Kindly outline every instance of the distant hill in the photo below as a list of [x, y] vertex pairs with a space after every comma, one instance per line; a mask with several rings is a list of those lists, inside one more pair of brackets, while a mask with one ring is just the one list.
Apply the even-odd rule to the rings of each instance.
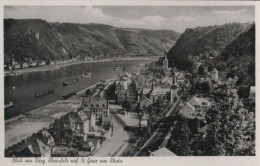
[[230, 44], [222, 51], [222, 53], [211, 62], [218, 70], [226, 74], [226, 77], [232, 77], [236, 75], [239, 79], [237, 83], [237, 84], [242, 85], [255, 85], [255, 25], [251, 25], [253, 26], [248, 30], [240, 35]]
[[43, 20], [36, 19], [36, 20], [29, 19], [24, 20], [6, 19], [4, 21], [4, 45], [5, 63], [12, 56], [14, 60], [20, 63], [30, 60], [35, 61], [41, 61], [66, 60], [78, 57], [84, 58], [84, 57], [89, 56], [93, 57], [99, 55], [105, 55], [112, 56], [123, 55], [138, 56], [142, 55], [146, 56], [153, 55], [162, 55], [165, 50], [171, 48], [175, 43], [180, 34], [174, 31], [166, 30], [155, 30], [133, 29], [116, 28], [108, 25], [98, 24], [84, 24], [62, 23], [49, 23]]
[[195, 60], [198, 61], [206, 57], [210, 57], [212, 58], [216, 57], [231, 43], [242, 33], [252, 26], [248, 23], [240, 24], [242, 23], [231, 23], [233, 24], [228, 23], [228, 24], [217, 26], [198, 27], [193, 29], [189, 28], [181, 35], [174, 46], [169, 50], [168, 55], [169, 64], [172, 68], [174, 66], [181, 69], [186, 70], [190, 68]]

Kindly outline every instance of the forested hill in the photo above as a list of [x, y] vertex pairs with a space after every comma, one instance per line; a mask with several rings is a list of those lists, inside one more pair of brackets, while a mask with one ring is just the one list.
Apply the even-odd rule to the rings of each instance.
[[43, 20], [24, 20], [4, 19], [4, 48], [5, 60], [8, 60], [12, 56], [14, 60], [20, 63], [29, 60], [37, 61], [48, 60], [50, 61], [55, 60], [66, 60], [78, 57], [84, 57], [89, 56], [93, 57], [99, 55], [143, 55], [147, 56], [152, 55], [162, 55], [165, 49], [171, 48], [175, 43], [180, 34], [174, 31], [166, 30], [156, 30], [134, 29], [130, 29], [118, 28], [107, 25], [99, 24], [84, 24], [62, 23], [49, 23]]
[[220, 72], [226, 73], [226, 77], [232, 77], [236, 75], [239, 79], [237, 83], [243, 85], [255, 85], [255, 25], [253, 25], [250, 29], [238, 36], [239, 37], [235, 40], [223, 50], [221, 54], [212, 61], [212, 65], [215, 65]]
[[192, 60], [197, 59], [201, 59], [204, 57], [216, 57], [231, 43], [242, 33], [250, 28], [251, 24], [247, 23], [242, 24], [240, 23], [229, 23], [224, 25], [216, 26], [198, 27], [193, 29], [189, 28], [181, 35], [174, 46], [169, 50], [168, 55], [169, 63], [171, 67], [175, 66], [176, 67], [185, 70], [189, 69], [192, 65]]

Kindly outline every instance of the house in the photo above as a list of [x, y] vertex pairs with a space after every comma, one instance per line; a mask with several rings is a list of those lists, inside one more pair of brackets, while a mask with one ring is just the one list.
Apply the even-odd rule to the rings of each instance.
[[211, 78], [213, 81], [217, 81], [218, 79], [218, 71], [215, 67], [211, 72]]
[[28, 145], [15, 156], [18, 157], [23, 157], [21, 156], [26, 157], [51, 157], [51, 149], [41, 141], [37, 139], [35, 140], [31, 143]]
[[148, 68], [141, 68], [139, 72], [139, 75], [137, 75], [137, 79], [138, 78], [142, 76], [148, 76], [150, 72], [149, 73]]
[[212, 106], [211, 105], [211, 103], [207, 100], [205, 98], [201, 98], [194, 96], [189, 100], [189, 103], [197, 109], [201, 109], [204, 108]]
[[46, 65], [46, 62], [44, 61], [38, 63], [39, 66], [43, 66]]
[[139, 108], [143, 110], [147, 108], [152, 104], [154, 103], [150, 100], [150, 99], [145, 96], [143, 96], [140, 100], [139, 104]]
[[55, 148], [55, 141], [51, 134], [46, 130], [48, 129], [44, 129], [42, 130], [37, 133], [37, 140], [38, 138], [41, 142], [42, 140], [42, 143], [46, 145], [50, 148], [52, 153], [54, 152]]
[[[116, 99], [117, 103], [120, 103], [124, 101], [126, 97], [130, 78], [122, 76], [119, 76], [119, 78], [115, 83], [115, 87], [116, 85], [115, 91]], [[124, 74], [127, 75], [129, 74]]]
[[79, 133], [87, 134], [90, 130], [90, 118], [92, 118], [88, 116], [84, 111], [81, 110], [77, 112], [77, 131], [81, 132]]
[[88, 142], [82, 145], [82, 151], [85, 151], [90, 152], [91, 155], [91, 152], [94, 152], [95, 148], [94, 144], [92, 142]]
[[184, 116], [186, 118], [194, 118], [192, 117], [196, 114], [195, 107], [193, 106], [188, 102], [180, 109], [179, 114]]
[[165, 77], [161, 80], [161, 84], [165, 84], [172, 85], [173, 79], [172, 77]]
[[86, 141], [86, 145], [85, 143], [82, 148], [83, 148], [84, 152], [85, 151], [91, 152], [90, 153], [92, 156], [95, 152], [95, 151], [99, 149], [101, 145], [101, 140], [96, 138], [88, 138], [87, 143]]
[[249, 99], [255, 100], [255, 86], [250, 86], [249, 95]]
[[162, 148], [161, 148], [155, 151], [150, 153], [150, 156], [155, 157], [159, 157], [166, 156], [164, 157], [171, 156], [178, 156], [171, 151], [164, 147]]
[[203, 71], [204, 73], [208, 73], [208, 66], [203, 66]]
[[91, 112], [95, 114], [96, 120], [96, 122], [101, 124], [102, 122], [102, 116], [106, 115], [108, 116], [110, 114], [109, 105], [108, 99], [96, 98], [83, 98], [82, 105], [83, 108], [87, 107]]
[[102, 125], [109, 126], [113, 126], [112, 117], [111, 115], [103, 115], [102, 120]]
[[22, 66], [22, 68], [28, 68], [29, 66], [27, 63], [23, 63]]
[[29, 65], [29, 67], [36, 67], [37, 65], [37, 63], [35, 62], [31, 62]]
[[13, 66], [15, 70], [16, 69], [21, 69], [23, 67], [18, 63], [14, 62]]
[[185, 83], [185, 76], [184, 72], [177, 72], [175, 73], [175, 77], [176, 83], [174, 84], [180, 85], [184, 85]]
[[89, 119], [89, 131], [92, 131], [96, 126], [96, 114], [94, 112], [90, 112], [92, 111], [88, 108], [86, 107], [83, 109], [82, 110], [86, 115]]
[[122, 86], [124, 90], [127, 90], [128, 86], [128, 81], [125, 77], [121, 76], [120, 76], [118, 80], [115, 82], [117, 88], [117, 86]]
[[[61, 118], [63, 126], [65, 130], [74, 131], [76, 131], [77, 119], [77, 115], [73, 112], [71, 112]], [[71, 136], [69, 135], [71, 134], [67, 133], [64, 135]]]
[[118, 103], [122, 103], [124, 100], [125, 102], [125, 100], [127, 96], [127, 91], [123, 90], [119, 91], [118, 91], [116, 95], [116, 102]]
[[154, 104], [158, 99], [167, 100], [168, 100], [170, 96], [170, 89], [166, 88], [168, 89], [164, 88], [158, 87], [154, 89], [153, 89], [150, 95], [150, 99]]
[[146, 114], [143, 114], [141, 118], [140, 116], [140, 128], [146, 127], [148, 123], [147, 124], [148, 118]]

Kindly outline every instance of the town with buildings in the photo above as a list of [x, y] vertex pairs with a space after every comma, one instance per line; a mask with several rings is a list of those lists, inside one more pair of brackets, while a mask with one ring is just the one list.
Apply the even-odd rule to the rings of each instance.
[[[246, 128], [254, 128], [254, 106], [251, 105], [254, 101], [255, 91], [255, 87], [250, 87], [248, 93], [248, 97], [243, 100], [239, 99], [234, 85], [237, 81], [237, 77], [220, 80], [218, 70], [215, 68], [209, 70], [209, 66], [201, 66], [198, 64], [195, 72], [191, 73], [182, 71], [176, 68], [169, 68], [167, 56], [167, 52], [156, 61], [142, 65], [139, 69], [132, 73], [123, 71], [119, 73], [116, 80], [104, 81], [91, 88], [87, 89], [77, 96], [81, 101], [80, 106], [75, 110], [57, 119], [47, 128], [45, 128], [5, 150], [5, 157], [49, 157], [82, 156], [82, 157], [99, 155], [104, 156], [164, 156], [197, 155], [214, 154], [208, 146], [201, 146], [201, 144], [209, 144], [213, 139], [214, 132], [219, 128], [216, 120], [221, 114], [225, 114], [225, 117], [234, 119], [235, 127], [243, 127], [243, 131], [247, 131]], [[247, 144], [250, 140], [254, 139], [254, 133], [247, 133], [242, 136], [235, 132], [234, 137], [237, 147], [237, 152], [231, 152], [239, 155], [246, 148], [253, 146]], [[123, 144], [118, 140], [120, 136], [119, 129], [130, 134], [127, 145]], [[111, 143], [118, 150], [109, 152], [109, 147], [105, 148], [108, 153], [101, 150]], [[227, 133], [232, 129], [225, 128], [220, 137], [228, 137]], [[233, 111], [233, 113], [219, 112], [227, 107]], [[114, 121], [119, 119], [123, 123], [118, 127]], [[200, 74], [196, 74], [199, 69], [203, 70]], [[115, 133], [119, 133], [117, 137]], [[233, 144], [229, 142], [225, 144]], [[226, 151], [230, 150], [225, 148]]]

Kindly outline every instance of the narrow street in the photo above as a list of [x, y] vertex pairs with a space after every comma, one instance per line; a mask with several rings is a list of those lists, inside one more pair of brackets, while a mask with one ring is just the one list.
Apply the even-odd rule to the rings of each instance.
[[124, 117], [124, 116], [119, 115], [115, 112], [117, 112], [117, 108], [116, 107], [112, 107], [111, 109], [110, 107], [110, 112], [113, 118], [113, 124], [114, 128], [113, 137], [110, 139], [105, 140], [102, 145], [102, 147], [92, 156], [105, 157], [116, 156], [120, 156], [124, 153], [125, 149], [129, 146], [130, 143], [127, 141], [129, 140], [132, 133], [124, 130], [124, 127], [126, 124]]

